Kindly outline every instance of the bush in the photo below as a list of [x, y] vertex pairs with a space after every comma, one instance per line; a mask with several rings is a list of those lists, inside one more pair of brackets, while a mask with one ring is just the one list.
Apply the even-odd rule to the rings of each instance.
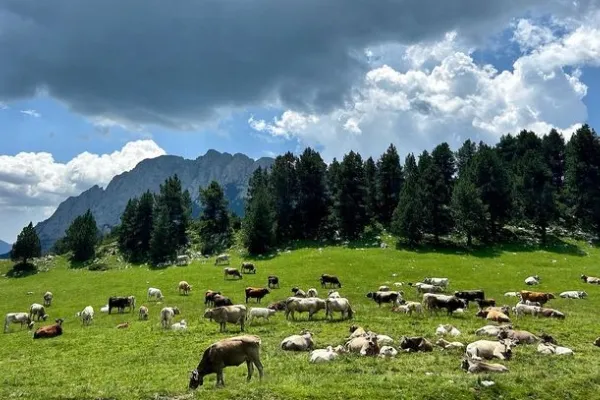
[[89, 271], [105, 271], [110, 269], [110, 267], [105, 263], [93, 263], [88, 267]]
[[38, 272], [36, 264], [31, 263], [16, 263], [13, 267], [7, 274], [8, 277], [23, 277], [35, 274]]

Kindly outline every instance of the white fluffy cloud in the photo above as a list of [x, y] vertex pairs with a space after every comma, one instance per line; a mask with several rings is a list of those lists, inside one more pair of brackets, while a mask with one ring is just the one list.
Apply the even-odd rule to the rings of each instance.
[[273, 135], [297, 137], [302, 145], [322, 146], [325, 159], [338, 157], [352, 149], [359, 150], [361, 154], [377, 156], [393, 141], [402, 152], [419, 152], [445, 140], [455, 148], [466, 138], [495, 142], [503, 134], [530, 129], [542, 135], [554, 127], [568, 135], [587, 119], [587, 109], [583, 101], [588, 88], [581, 80], [580, 67], [600, 65], [600, 19], [597, 14], [557, 37], [550, 28], [539, 26], [528, 20], [517, 21], [514, 28], [514, 41], [520, 44], [523, 55], [514, 62], [511, 70], [499, 71], [492, 66], [479, 64], [474, 60], [472, 50], [464, 47], [456, 33], [449, 33], [438, 43], [410, 46], [404, 50], [402, 66], [394, 68], [388, 65], [379, 66], [367, 72], [361, 84], [355, 87], [353, 101], [327, 115], [306, 115], [289, 110], [271, 122], [251, 119], [250, 126], [255, 130]]
[[140, 161], [166, 154], [153, 140], [140, 140], [127, 143], [121, 150], [101, 155], [85, 152], [78, 155], [67, 163], [58, 163], [50, 153], [20, 153], [14, 156], [0, 155], [0, 218], [3, 222], [0, 232], [0, 239], [13, 239], [18, 230], [32, 219], [36, 222], [49, 216], [60, 202], [69, 196], [77, 195], [94, 185], [105, 186], [116, 175], [134, 168]]

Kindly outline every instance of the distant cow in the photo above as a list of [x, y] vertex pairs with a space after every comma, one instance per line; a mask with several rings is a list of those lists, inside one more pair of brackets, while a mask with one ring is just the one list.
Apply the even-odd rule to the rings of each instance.
[[343, 287], [342, 286], [337, 276], [328, 274], [322, 274], [320, 278], [321, 286], [325, 288], [328, 283], [331, 286], [335, 285], [339, 288]]
[[508, 368], [502, 364], [494, 363], [490, 363], [479, 361], [469, 358], [464, 358], [461, 363], [461, 368], [465, 370], [469, 373], [492, 372], [497, 372], [499, 373], [508, 372]]
[[591, 284], [600, 284], [600, 278], [591, 276], [581, 275], [581, 280], [582, 278], [583, 282]]
[[161, 324], [163, 328], [168, 329], [174, 316], [180, 314], [180, 310], [176, 307], [165, 307], [161, 310], [160, 314], [160, 318]]
[[559, 297], [563, 298], [574, 299], [583, 299], [587, 297], [587, 292], [583, 291], [567, 291], [560, 293]]
[[519, 292], [521, 300], [524, 302], [528, 301], [537, 302], [542, 305], [552, 299], [555, 299], [555, 296], [551, 293], [535, 292], [523, 290]]
[[56, 323], [52, 325], [40, 327], [34, 332], [33, 339], [44, 338], [50, 338], [62, 335], [63, 332], [62, 327], [63, 319], [60, 318], [55, 320]]
[[484, 308], [492, 306], [492, 307], [496, 306], [496, 302], [495, 299], [476, 299], [475, 301], [478, 305], [480, 309], [484, 309]]
[[217, 295], [221, 295], [221, 293], [220, 291], [216, 291], [208, 290], [205, 294], [205, 303], [204, 301], [205, 306], [214, 306], [214, 297]]
[[217, 256], [215, 260], [215, 265], [222, 263], [226, 263], [229, 264], [230, 260], [229, 254], [221, 254]]
[[270, 275], [269, 277], [268, 275], [268, 288], [273, 288], [276, 286], [278, 289], [279, 287], [279, 279], [278, 277], [274, 275]]
[[366, 294], [366, 297], [371, 299], [375, 301], [378, 305], [380, 307], [382, 303], [396, 303], [399, 299], [402, 300], [400, 292], [389, 292], [370, 292]]
[[429, 284], [446, 288], [447, 287], [449, 283], [449, 279], [447, 278], [435, 278], [425, 277], [422, 282], [426, 284]]
[[292, 319], [295, 319], [295, 312], [301, 313], [304, 312], [308, 312], [308, 319], [312, 320], [313, 315], [320, 310], [326, 310], [326, 304], [325, 300], [318, 298], [303, 298], [291, 297], [286, 300], [286, 310], [285, 315], [287, 320], [290, 314], [291, 314]]
[[433, 347], [431, 343], [426, 339], [420, 336], [416, 337], [408, 337], [404, 336], [400, 339], [400, 343], [399, 347], [406, 352], [429, 352], [433, 351]]
[[7, 313], [5, 317], [4, 332], [7, 333], [9, 329], [9, 325], [12, 323], [18, 323], [21, 325], [21, 329], [26, 325], [30, 329], [33, 327], [34, 323], [31, 319], [28, 313], [24, 312], [18, 312], [14, 313]]
[[52, 292], [47, 291], [44, 295], [43, 297], [44, 301], [44, 306], [48, 307], [51, 306], [51, 303], [53, 299], [53, 295]]
[[245, 287], [246, 304], [250, 298], [255, 298], [259, 304], [263, 297], [270, 293], [269, 289], [265, 288], [260, 288], [247, 287], [246, 289]]
[[236, 268], [231, 268], [227, 267], [229, 268], [224, 268], [224, 279], [227, 279], [228, 276], [232, 276], [237, 277], [240, 279], [242, 279], [242, 275], [238, 269]]
[[263, 366], [260, 360], [260, 349], [261, 341], [259, 336], [245, 335], [223, 339], [214, 343], [205, 350], [199, 364], [192, 372], [190, 377], [189, 388], [193, 390], [202, 385], [204, 376], [215, 372], [217, 376], [217, 386], [224, 385], [223, 374], [223, 368], [230, 366], [238, 366], [246, 361], [248, 372], [247, 381], [250, 381], [255, 365], [259, 372], [259, 380], [263, 378]]
[[282, 301], [275, 302], [270, 304], [269, 305], [267, 308], [272, 310], [279, 311], [285, 311], [286, 309], [286, 300], [282, 300]]
[[541, 308], [539, 314], [537, 314], [548, 318], [552, 318], [563, 319], [565, 318], [565, 314], [557, 310], [549, 308]]
[[247, 315], [247, 311], [246, 306], [242, 305], [232, 305], [228, 306], [216, 307], [212, 309], [207, 309], [204, 314], [204, 318], [209, 318], [220, 324], [220, 332], [224, 332], [226, 328], [226, 323], [240, 324], [240, 328], [243, 333], [245, 322]]
[[473, 360], [480, 361], [486, 359], [498, 358], [502, 360], [510, 359], [512, 355], [512, 348], [515, 344], [515, 342], [509, 339], [497, 341], [483, 340], [478, 340], [467, 345], [465, 355]]
[[537, 275], [533, 276], [530, 276], [528, 277], [524, 280], [525, 284], [532, 286], [534, 285], [538, 285], [540, 282], [540, 277]]
[[256, 268], [254, 264], [250, 262], [243, 262], [241, 265], [241, 272], [244, 273], [251, 273], [255, 274], [256, 272]]
[[187, 255], [178, 255], [176, 260], [176, 264], [181, 266], [184, 265], [188, 265], [190, 261], [190, 257]]
[[441, 293], [444, 291], [444, 287], [435, 285], [419, 282], [414, 285], [416, 288], [417, 294], [422, 293]]
[[294, 297], [302, 298], [306, 298], [306, 293], [301, 289], [297, 287], [293, 287], [291, 290], [292, 293], [294, 293]]
[[457, 297], [466, 300], [467, 307], [469, 302], [476, 301], [477, 299], [484, 300], [485, 298], [484, 291], [482, 290], [468, 290], [464, 291], [457, 291], [453, 294]]
[[180, 281], [178, 285], [178, 289], [180, 294], [188, 295], [191, 290], [192, 290], [192, 287], [188, 282], [184, 281]]
[[423, 303], [427, 309], [431, 310], [435, 310], [443, 308], [446, 309], [448, 315], [450, 315], [457, 310], [467, 307], [465, 301], [454, 296], [437, 296], [430, 294], [425, 294], [423, 297]]
[[233, 304], [232, 300], [228, 297], [218, 294], [213, 297], [213, 303], [214, 307], [228, 306], [233, 305]]
[[510, 318], [505, 314], [496, 310], [492, 310], [486, 309], [485, 310], [481, 310], [475, 314], [478, 317], [485, 318], [488, 320], [497, 322], [502, 323], [507, 322], [505, 323], [510, 323]]
[[135, 305], [135, 296], [121, 297], [113, 296], [108, 299], [108, 305], [109, 307], [108, 312], [110, 315], [113, 308], [118, 308], [119, 312], [124, 312], [125, 307], [129, 307], [131, 312], [133, 313]]

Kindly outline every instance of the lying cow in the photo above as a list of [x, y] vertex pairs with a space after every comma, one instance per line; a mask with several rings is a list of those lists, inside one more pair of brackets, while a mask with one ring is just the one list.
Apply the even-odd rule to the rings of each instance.
[[438, 286], [445, 288], [447, 287], [449, 283], [449, 279], [447, 278], [433, 278], [427, 277], [422, 280], [423, 283]]
[[500, 331], [497, 335], [498, 339], [509, 339], [513, 340], [517, 344], [533, 344], [540, 341], [540, 338], [529, 332], [524, 330], [517, 330], [508, 329]]
[[479, 317], [484, 318], [488, 320], [493, 321], [500, 323], [504, 323], [511, 322], [509, 317], [505, 314], [496, 310], [491, 310], [485, 309], [487, 310], [481, 310], [476, 313], [476, 316]]
[[243, 333], [244, 331], [244, 324], [246, 319], [247, 313], [247, 308], [243, 305], [233, 305], [229, 306], [223, 306], [205, 310], [204, 318], [209, 318], [220, 324], [220, 332], [224, 332], [226, 329], [226, 323], [240, 324], [240, 328]]
[[514, 308], [513, 306], [513, 311], [515, 315], [517, 318], [524, 315], [528, 315], [537, 316], [541, 311], [541, 307], [537, 306], [525, 305], [527, 304], [518, 303]]
[[62, 335], [63, 332], [62, 327], [63, 319], [60, 318], [55, 320], [55, 324], [41, 327], [34, 332], [33, 339], [46, 338], [51, 338]]
[[558, 346], [554, 344], [545, 342], [546, 343], [540, 343], [537, 348], [538, 352], [545, 355], [550, 355], [554, 354], [559, 355], [572, 355], [574, 354], [572, 349], [566, 347]]
[[374, 356], [378, 355], [379, 351], [378, 341], [376, 335], [371, 333], [366, 333], [360, 336], [351, 337], [344, 345], [345, 350], [352, 353], [358, 353], [364, 356]]
[[457, 328], [452, 325], [448, 324], [440, 324], [436, 329], [436, 330], [435, 334], [440, 336], [449, 335], [455, 337], [461, 335], [461, 333]]
[[468, 344], [466, 350], [466, 355], [471, 358], [478, 361], [485, 359], [500, 358], [498, 359], [505, 360], [510, 359], [512, 355], [512, 348], [515, 344], [511, 339], [497, 341], [479, 340]]
[[337, 358], [340, 354], [345, 352], [342, 346], [338, 346], [335, 348], [331, 347], [333, 346], [329, 346], [325, 349], [317, 349], [313, 350], [310, 354], [309, 363], [319, 363], [332, 361]]
[[589, 295], [584, 291], [566, 291], [561, 293], [558, 295], [562, 298], [573, 299], [583, 299], [587, 297]]
[[524, 280], [525, 284], [532, 286], [534, 285], [538, 285], [540, 282], [540, 277], [537, 275], [533, 276], [530, 276], [528, 277]]
[[541, 308], [539, 313], [537, 314], [544, 317], [549, 318], [565, 319], [565, 314], [557, 310], [550, 308]]
[[304, 329], [299, 335], [294, 335], [287, 337], [283, 339], [280, 345], [281, 349], [287, 351], [308, 351], [312, 350], [314, 346], [314, 342], [312, 338], [312, 333]]
[[436, 341], [436, 345], [440, 346], [442, 349], [447, 350], [463, 349], [466, 346], [462, 343], [457, 341], [453, 342], [450, 342], [442, 338], [440, 338]]
[[475, 334], [479, 336], [490, 336], [497, 337], [498, 334], [502, 331], [508, 329], [512, 329], [512, 325], [487, 325], [481, 328], [480, 328], [475, 331]]
[[433, 347], [431, 343], [426, 339], [420, 336], [414, 337], [409, 337], [403, 336], [400, 340], [399, 347], [406, 352], [429, 352], [433, 351]]
[[326, 310], [326, 304], [325, 300], [318, 298], [301, 298], [291, 297], [286, 300], [286, 307], [285, 316], [287, 320], [291, 313], [292, 320], [296, 319], [295, 318], [295, 312], [301, 313], [304, 312], [308, 312], [308, 319], [312, 320], [312, 316], [320, 310]]
[[582, 278], [583, 282], [591, 284], [600, 284], [600, 278], [591, 276], [581, 275], [581, 280]]
[[495, 299], [476, 299], [475, 301], [480, 309], [483, 309], [489, 307], [494, 307], [496, 306], [496, 302]]
[[214, 343], [205, 350], [199, 364], [191, 373], [189, 385], [189, 389], [193, 390], [202, 385], [204, 376], [215, 372], [217, 376], [216, 386], [224, 386], [223, 373], [224, 368], [230, 366], [238, 366], [246, 361], [248, 372], [247, 381], [250, 381], [255, 365], [259, 372], [259, 379], [262, 380], [263, 374], [263, 366], [260, 360], [260, 352], [261, 340], [258, 336], [248, 335], [244, 335], [223, 339]]
[[366, 294], [366, 297], [371, 299], [375, 301], [378, 305], [380, 307], [382, 303], [396, 303], [402, 300], [401, 294], [398, 292], [393, 292], [370, 292]]
[[501, 373], [504, 372], [508, 372], [508, 368], [501, 364], [493, 363], [489, 363], [475, 360], [467, 358], [464, 358], [461, 363], [461, 368], [465, 370], [469, 373], [492, 372], [497, 372]]

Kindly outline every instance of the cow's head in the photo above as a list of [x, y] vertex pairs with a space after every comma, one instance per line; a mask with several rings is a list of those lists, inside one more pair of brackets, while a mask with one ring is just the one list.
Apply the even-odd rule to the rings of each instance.
[[476, 314], [477, 317], [486, 318], [488, 314], [488, 311], [486, 310], [479, 310]]
[[579, 291], [581, 292], [578, 292], [580, 298], [586, 298], [588, 296], [587, 292], [583, 291]]
[[372, 292], [368, 292], [366, 295], [367, 298], [372, 298], [374, 297], [374, 293]]
[[585, 275], [581, 275], [580, 279], [581, 278], [584, 282], [587, 282], [587, 278], [589, 278]]
[[593, 344], [596, 346], [600, 347], [600, 337], [598, 337], [594, 342]]
[[504, 347], [501, 351], [502, 355], [507, 359], [510, 359], [512, 356], [512, 348], [518, 344], [519, 343], [515, 340], [511, 339], [503, 339], [498, 342]]
[[206, 309], [203, 316], [205, 318], [212, 318], [213, 316], [213, 309]]
[[463, 358], [461, 362], [461, 368], [468, 371], [468, 370], [470, 366], [469, 360], [467, 358]]
[[44, 314], [42, 317], [43, 320], [46, 321], [49, 315], [48, 314]]
[[189, 384], [189, 388], [190, 390], [194, 390], [203, 385], [203, 376], [199, 373], [197, 369], [193, 369], [195, 370], [191, 371]]
[[172, 308], [175, 315], [181, 314], [180, 313], [180, 309], [179, 311], [178, 307], [174, 307]]
[[551, 293], [547, 293], [547, 298], [550, 299], [555, 299], [555, 296]]

